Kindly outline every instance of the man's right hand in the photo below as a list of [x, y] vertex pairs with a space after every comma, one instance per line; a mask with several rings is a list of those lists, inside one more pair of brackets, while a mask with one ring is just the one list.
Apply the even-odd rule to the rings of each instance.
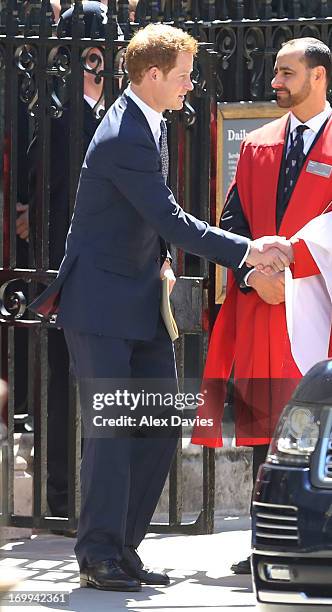
[[247, 284], [254, 289], [262, 300], [268, 304], [275, 305], [285, 302], [285, 276], [284, 272], [279, 272], [269, 276], [258, 271], [253, 271], [248, 278]]
[[293, 259], [293, 251], [291, 243], [282, 237], [274, 236], [268, 236], [252, 241], [250, 244], [250, 250], [245, 263], [250, 267], [254, 267], [265, 274], [272, 274], [276, 272], [282, 271], [292, 263]]

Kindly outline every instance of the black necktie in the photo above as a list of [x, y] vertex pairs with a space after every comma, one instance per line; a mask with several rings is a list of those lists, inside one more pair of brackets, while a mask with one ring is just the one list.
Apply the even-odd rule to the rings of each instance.
[[287, 203], [295, 183], [304, 161], [304, 153], [303, 149], [304, 147], [303, 134], [306, 129], [310, 129], [305, 125], [299, 125], [293, 132], [291, 135], [291, 145], [286, 159], [284, 188], [283, 199], [284, 203]]
[[161, 133], [160, 138], [160, 146], [161, 166], [162, 174], [166, 184], [167, 181], [169, 165], [169, 158], [167, 138], [167, 129], [166, 124], [163, 119], [160, 124]]

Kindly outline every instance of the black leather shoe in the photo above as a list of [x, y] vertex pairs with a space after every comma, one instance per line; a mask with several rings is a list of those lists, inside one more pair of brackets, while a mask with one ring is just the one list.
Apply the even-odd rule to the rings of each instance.
[[138, 580], [144, 584], [154, 586], [169, 586], [170, 580], [167, 574], [163, 572], [155, 572], [145, 567], [136, 551], [133, 547], [125, 547], [124, 555], [121, 561], [121, 565], [129, 575]]
[[80, 587], [89, 587], [104, 590], [137, 592], [141, 590], [141, 584], [137, 579], [128, 575], [115, 560], [106, 560], [83, 568], [80, 572]]
[[137, 569], [133, 571], [128, 568], [128, 573], [134, 578], [140, 581], [142, 584], [154, 586], [166, 586], [170, 584], [170, 580], [167, 574], [163, 572], [159, 573], [143, 567], [144, 568]]
[[238, 575], [243, 574], [251, 574], [250, 555], [248, 558], [237, 563], [234, 563], [230, 568], [233, 573]]

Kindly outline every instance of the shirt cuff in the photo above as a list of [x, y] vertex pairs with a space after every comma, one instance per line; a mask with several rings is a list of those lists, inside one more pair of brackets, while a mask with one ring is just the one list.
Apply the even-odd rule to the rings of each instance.
[[247, 249], [245, 254], [238, 267], [239, 268], [241, 268], [245, 262], [249, 254], [250, 250], [251, 242], [248, 242]]
[[246, 275], [244, 276], [243, 281], [244, 286], [249, 287], [251, 286], [249, 284], [248, 286], [248, 281], [249, 277], [252, 273], [256, 271], [255, 268], [251, 268], [253, 269], [250, 269]]

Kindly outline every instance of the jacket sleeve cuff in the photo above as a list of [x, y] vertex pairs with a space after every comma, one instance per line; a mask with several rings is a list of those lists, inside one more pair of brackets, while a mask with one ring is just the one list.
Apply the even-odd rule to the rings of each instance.
[[300, 278], [307, 277], [320, 274], [320, 270], [317, 265], [310, 252], [306, 244], [303, 240], [300, 240], [293, 245], [294, 261], [290, 266], [293, 278]]
[[245, 254], [240, 263], [238, 267], [238, 268], [242, 268], [249, 254], [250, 250], [250, 242], [248, 242], [247, 248]]

